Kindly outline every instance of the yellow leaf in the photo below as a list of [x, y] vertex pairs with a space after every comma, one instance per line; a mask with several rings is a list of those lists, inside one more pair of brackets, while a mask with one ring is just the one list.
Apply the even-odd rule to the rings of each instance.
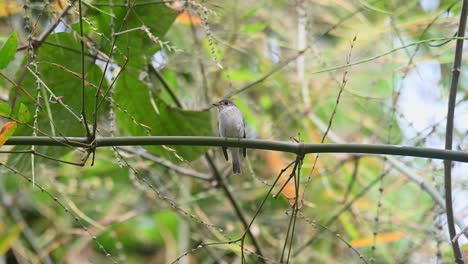
[[[401, 239], [405, 236], [403, 232], [389, 232], [391, 233], [386, 233], [378, 234], [375, 239], [375, 244], [389, 243], [400, 240]], [[371, 246], [373, 245], [374, 237], [372, 236], [367, 236], [365, 237], [352, 240], [351, 240], [350, 244], [354, 247], [366, 247]]]
[[66, 7], [67, 7], [68, 4], [66, 0], [55, 0], [54, 3], [54, 8], [57, 12], [61, 11]]
[[5, 1], [7, 2], [1, 1], [0, 4], [0, 17], [5, 17], [13, 15], [13, 14], [21, 12], [23, 9], [23, 7], [22, 6], [17, 4], [16, 1]]
[[7, 140], [14, 132], [17, 126], [17, 123], [15, 122], [7, 122], [2, 128], [0, 132], [0, 147], [4, 145]]
[[0, 255], [4, 255], [11, 247], [19, 237], [24, 227], [24, 223], [20, 223], [13, 226], [15, 227], [10, 228], [7, 234], [0, 234]]

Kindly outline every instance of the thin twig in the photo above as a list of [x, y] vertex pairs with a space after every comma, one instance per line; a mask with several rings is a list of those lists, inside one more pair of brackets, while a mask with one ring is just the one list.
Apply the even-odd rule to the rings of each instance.
[[74, 113], [72, 109], [65, 104], [63, 103], [62, 99], [54, 94], [52, 90], [48, 86], [29, 66], [27, 66], [26, 67], [26, 68], [43, 86], [50, 94], [55, 101], [60, 105], [64, 107], [67, 111], [79, 121], [80, 121], [80, 117], [75, 113]]
[[41, 256], [40, 260], [47, 264], [53, 263], [49, 255], [44, 255], [43, 250], [39, 245], [37, 238], [33, 230], [29, 226], [23, 216], [21, 211], [18, 206], [8, 201], [7, 193], [4, 187], [3, 179], [0, 179], [0, 202], [2, 207], [6, 209], [14, 221], [19, 224], [23, 224], [22, 233], [25, 239], [31, 247], [36, 253], [37, 255]]
[[30, 99], [34, 102], [37, 107], [41, 108], [42, 106], [33, 98], [29, 92], [24, 89], [21, 85], [16, 84], [16, 83], [1, 72], [0, 71], [0, 76], [1, 76], [11, 84], [15, 87], [19, 89]]
[[[145, 1], [137, 2], [133, 1], [131, 4], [132, 7], [157, 4], [173, 3], [175, 1], [173, 0], [148, 0], [150, 1]], [[92, 3], [92, 5], [96, 6], [100, 6], [117, 7], [128, 8], [130, 4], [126, 3], [122, 3], [104, 2], [99, 2], [97, 3]]]
[[[102, 98], [99, 102], [99, 97], [106, 74], [107, 70], [109, 66], [110, 60], [107, 60], [100, 80], [98, 88], [96, 89], [95, 98], [95, 105], [93, 115], [93, 124], [92, 131], [90, 135], [88, 133], [88, 137], [93, 141], [95, 140], [97, 131], [97, 119], [98, 111], [100, 107], [102, 102], [106, 99], [107, 95], [113, 87], [116, 82], [118, 78], [125, 68], [128, 62], [128, 56], [124, 56], [125, 60], [123, 65], [107, 89]], [[113, 40], [109, 53], [108, 58], [112, 58], [114, 50], [116, 46], [117, 36], [113, 34], [112, 36]], [[132, 8], [128, 8], [126, 13], [120, 25], [119, 30], [121, 30], [126, 23], [129, 14]], [[95, 155], [95, 145], [88, 151], [92, 151], [93, 154], [92, 159], [91, 166], [94, 165]], [[85, 83], [85, 76], [83, 71], [82, 76], [82, 82]], [[80, 18], [80, 27], [81, 25], [81, 16]], [[81, 35], [82, 39], [84, 37]]]
[[[69, 4], [65, 7], [55, 20], [54, 23], [50, 24], [46, 30], [41, 34], [39, 38], [33, 40], [33, 47], [36, 49], [40, 47], [47, 38], [55, 29], [59, 24], [61, 20], [61, 18], [65, 16], [71, 8], [76, 1], [77, 0], [71, 0]], [[17, 48], [17, 52], [20, 51], [26, 50], [28, 47], [28, 45], [23, 45]]]
[[83, 36], [84, 36], [83, 31], [83, 19], [82, 6], [82, 2], [83, 1], [79, 0], [78, 6], [79, 12], [79, 20], [80, 36], [81, 58], [81, 74], [82, 76], [81, 81], [82, 85], [81, 90], [81, 119], [86, 131], [86, 135], [89, 139], [93, 139], [92, 136], [91, 132], [88, 125], [86, 113], [86, 106], [85, 108], [86, 100], [85, 102], [86, 95], [85, 88], [86, 90], [86, 86], [85, 63], [85, 52]]
[[353, 169], [352, 173], [351, 178], [348, 184], [344, 195], [343, 196], [343, 203], [347, 201], [348, 197], [351, 192], [355, 182], [356, 182], [357, 176], [359, 171], [360, 159], [362, 157], [358, 156], [354, 156], [353, 159]]
[[[204, 97], [205, 103], [208, 103], [210, 97], [209, 94], [209, 90], [205, 67], [202, 58], [199, 54], [196, 54], [198, 64], [202, 81], [202, 89]], [[203, 50], [197, 33], [195, 23], [191, 20], [193, 20], [191, 15], [189, 15], [190, 27], [197, 52]], [[223, 70], [218, 70], [214, 78], [213, 77], [212, 87], [216, 87], [220, 77]], [[230, 49], [227, 49], [224, 53], [223, 58], [228, 58]], [[233, 43], [233, 39], [239, 34], [232, 34], [229, 43]], [[238, 23], [234, 23], [234, 27], [236, 27]], [[187, 9], [186, 12], [190, 12]], [[235, 29], [233, 32], [237, 32]]]
[[0, 151], [0, 154], [30, 154], [36, 156], [37, 156], [48, 159], [54, 161], [71, 165], [83, 167], [87, 159], [86, 156], [82, 159], [82, 161], [78, 163], [55, 158], [51, 156], [38, 152], [34, 149], [29, 149], [31, 150], [20, 150], [4, 151]]
[[[332, 224], [338, 219], [340, 215], [349, 209], [352, 205], [353, 204], [365, 194], [375, 185], [386, 176], [389, 172], [390, 171], [385, 171], [385, 172], [371, 182], [358, 193], [354, 198], [349, 201], [337, 212], [331, 217], [327, 220], [323, 226], [328, 226]], [[315, 234], [297, 249], [296, 250], [293, 255], [294, 256], [298, 255], [301, 252], [309, 245], [313, 243], [318, 236], [322, 231], [317, 231]]]
[[[332, 31], [337, 28], [349, 19], [353, 17], [357, 14], [361, 13], [363, 11], [368, 9], [369, 8], [365, 5], [360, 5], [360, 7], [353, 12], [342, 18], [337, 22], [320, 34], [322, 36], [324, 36], [328, 34]], [[382, 1], [383, 0], [374, 0], [367, 3], [369, 5]]]
[[[443, 199], [437, 190], [435, 189], [413, 170], [403, 163], [394, 157], [386, 157], [387, 161], [395, 170], [400, 172], [403, 175], [409, 180], [420, 186], [428, 195], [430, 195], [434, 202], [445, 212], [445, 204]], [[311, 111], [308, 115], [309, 119], [322, 131], [326, 131], [326, 126], [318, 117], [313, 115]], [[345, 141], [337, 135], [331, 130], [328, 137], [332, 142], [339, 144], [345, 144]], [[455, 217], [455, 221], [460, 228], [464, 227], [464, 223], [461, 218]], [[468, 232], [465, 232], [465, 235], [468, 239]]]
[[99, 241], [97, 237], [85, 226], [80, 218], [74, 213], [62, 202], [55, 196], [49, 191], [37, 183], [33, 182], [32, 178], [27, 176], [19, 171], [5, 164], [0, 162], [0, 168], [4, 167], [10, 171], [15, 175], [19, 175], [26, 180], [32, 183], [44, 194], [56, 203], [60, 207], [69, 215], [73, 218], [75, 222], [80, 226], [82, 230], [90, 236], [107, 258], [109, 258], [113, 263], [117, 263], [117, 262], [113, 255], [111, 255]]
[[312, 221], [306, 217], [305, 216], [300, 210], [299, 212], [299, 216], [305, 221], [309, 224], [316, 228], [319, 227], [323, 230], [335, 235], [336, 238], [348, 246], [348, 248], [354, 252], [360, 259], [362, 262], [367, 263], [369, 263], [367, 261], [361, 253], [356, 249], [348, 242], [344, 239], [343, 239], [341, 235], [337, 233], [331, 231], [327, 226], [315, 223], [315, 221]]
[[[329, 118], [327, 127], [323, 134], [322, 138], [321, 139], [321, 143], [324, 143], [331, 128], [340, 102], [341, 96], [346, 86], [348, 81], [347, 77], [349, 72], [352, 52], [356, 41], [357, 39], [357, 35], [355, 35], [351, 42], [349, 52], [347, 53], [346, 60], [348, 67], [344, 68], [344, 71], [337, 96], [336, 98], [336, 102], [334, 106], [333, 110]], [[310, 181], [312, 173], [314, 172], [320, 155], [318, 152], [315, 156], [312, 167], [308, 176], [307, 181], [304, 186], [303, 191], [303, 193], [310, 182]]]
[[175, 103], [177, 107], [182, 108], [183, 108], [183, 104], [175, 94], [167, 82], [159, 71], [151, 64], [148, 65], [150, 66], [148, 66], [151, 72], [155, 74], [155, 75], [158, 79], [164, 88], [169, 94], [172, 99]]
[[199, 172], [179, 166], [167, 160], [163, 159], [143, 150], [138, 150], [131, 148], [125, 147], [121, 147], [123, 148], [117, 148], [140, 156], [150, 160], [177, 172], [183, 175], [191, 176], [195, 178], [207, 181], [211, 181], [211, 177], [208, 174]]
[[466, 226], [457, 234], [456, 234], [452, 240], [452, 242], [457, 241], [462, 234], [468, 232], [468, 226]]
[[296, 54], [280, 63], [275, 67], [263, 76], [262, 77], [247, 85], [239, 89], [235, 90], [227, 95], [226, 94], [226, 98], [229, 98], [235, 95], [243, 92], [253, 87], [269, 78], [272, 75], [279, 71], [285, 67], [290, 63], [298, 58], [306, 52], [309, 48], [310, 47], [306, 47], [306, 48], [302, 50], [297, 52]]
[[[250, 229], [250, 224], [248, 224], [243, 212], [240, 207], [237, 203], [233, 195], [224, 182], [224, 181], [220, 174], [211, 158], [207, 153], [205, 156], [210, 165], [213, 169], [215, 178], [218, 184], [224, 192], [229, 201], [233, 207], [238, 218], [239, 218], [245, 229], [244, 237], [246, 233], [248, 234], [255, 248], [258, 255], [263, 256], [260, 246], [255, 237], [252, 233]], [[260, 258], [259, 261], [264, 262]], [[242, 250], [243, 253], [243, 247]]]
[[463, 40], [468, 38], [466, 37], [443, 37], [439, 38], [433, 38], [421, 40], [404, 45], [401, 46], [375, 56], [347, 64], [340, 65], [316, 71], [309, 73], [309, 75], [313, 75], [321, 73], [333, 71], [345, 68], [351, 66], [362, 64], [373, 61], [391, 54], [395, 52], [406, 48], [436, 41], [457, 40]]

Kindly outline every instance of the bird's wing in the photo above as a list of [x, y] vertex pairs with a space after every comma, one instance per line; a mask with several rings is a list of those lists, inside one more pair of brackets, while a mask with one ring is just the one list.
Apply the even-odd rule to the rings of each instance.
[[[224, 156], [227, 162], [229, 160], [228, 157], [227, 151], [227, 147], [222, 147], [222, 149]], [[219, 118], [217, 122], [218, 130], [218, 134], [221, 138], [221, 133], [219, 125]]]

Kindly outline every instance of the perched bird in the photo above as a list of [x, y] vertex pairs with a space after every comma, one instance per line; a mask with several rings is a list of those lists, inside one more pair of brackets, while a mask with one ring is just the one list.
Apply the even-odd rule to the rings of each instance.
[[[218, 126], [220, 137], [244, 138], [246, 137], [244, 120], [242, 114], [235, 104], [231, 100], [224, 99], [214, 104], [212, 104], [218, 108]], [[231, 148], [230, 151], [232, 160], [233, 168], [233, 173], [238, 174], [240, 172], [239, 148]], [[228, 160], [227, 148], [223, 147], [222, 149], [226, 160]], [[247, 149], [243, 148], [243, 156], [246, 157], [246, 150]]]

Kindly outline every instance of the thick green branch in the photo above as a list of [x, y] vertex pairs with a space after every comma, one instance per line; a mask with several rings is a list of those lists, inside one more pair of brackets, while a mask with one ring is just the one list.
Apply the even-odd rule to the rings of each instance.
[[[96, 147], [144, 145], [174, 145], [197, 146], [210, 146], [243, 147], [248, 148], [288, 152], [303, 155], [310, 153], [347, 153], [368, 154], [391, 155], [407, 156], [466, 162], [468, 163], [468, 153], [466, 152], [429, 148], [414, 147], [393, 145], [371, 144], [310, 144], [268, 140], [246, 139], [191, 136], [143, 136], [139, 137], [118, 137], [96, 138], [94, 143]], [[91, 144], [86, 137], [69, 137], [65, 138], [57, 137], [41, 137], [19, 136], [9, 138], [5, 145], [36, 145], [59, 146], [70, 146], [83, 147], [83, 144]]]
[[[452, 150], [453, 138], [454, 118], [457, 90], [459, 81], [460, 69], [462, 64], [463, 46], [463, 38], [465, 35], [468, 11], [468, 0], [464, 0], [462, 4], [462, 9], [460, 17], [459, 27], [457, 33], [458, 37], [455, 50], [455, 55], [452, 73], [452, 78], [449, 96], [446, 127], [445, 142], [445, 150]], [[460, 264], [467, 263], [463, 261], [463, 255], [461, 251], [457, 240], [453, 241], [452, 239], [456, 236], [456, 232], [454, 220], [454, 216], [452, 194], [452, 182], [451, 178], [452, 162], [449, 160], [444, 160], [444, 183], [446, 207], [447, 223], [455, 259], [455, 262]]]

